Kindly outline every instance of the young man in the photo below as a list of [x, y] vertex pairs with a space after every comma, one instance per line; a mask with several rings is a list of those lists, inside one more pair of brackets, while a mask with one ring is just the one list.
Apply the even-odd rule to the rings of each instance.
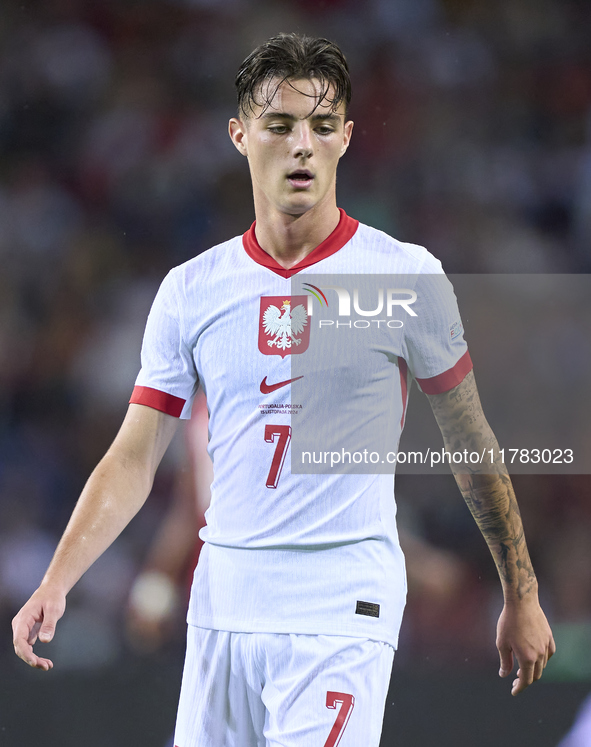
[[[309, 322], [304, 307], [291, 309], [291, 277], [315, 273], [441, 275], [441, 265], [421, 247], [403, 244], [352, 219], [336, 207], [336, 165], [349, 146], [353, 125], [346, 117], [350, 86], [347, 64], [340, 50], [329, 41], [282, 34], [263, 44], [246, 59], [237, 75], [239, 114], [229, 122], [230, 138], [249, 163], [253, 186], [256, 221], [250, 230], [173, 270], [163, 282], [149, 317], [142, 352], [142, 367], [122, 429], [88, 481], [41, 586], [13, 620], [16, 653], [31, 666], [47, 670], [54, 664], [32, 652], [35, 640], [51, 640], [69, 590], [133, 517], [148, 496], [156, 469], [181, 417], [188, 417], [197, 386], [204, 388], [210, 412], [210, 446], [215, 476], [188, 616], [188, 643], [175, 740], [177, 747], [379, 745], [385, 699], [405, 596], [404, 565], [396, 533], [392, 475], [293, 475], [285, 459], [291, 432], [290, 405], [296, 384], [290, 358], [303, 352], [302, 331]], [[482, 413], [452, 295], [438, 308], [425, 308], [418, 335], [392, 330], [380, 337], [381, 347], [355, 363], [337, 383], [344, 402], [369, 394], [373, 381], [387, 381], [394, 392], [386, 413], [396, 448], [404, 415], [409, 377], [412, 373], [428, 396], [449, 451], [496, 449], [496, 441]], [[512, 671], [514, 655], [520, 665], [511, 691], [516, 695], [538, 678], [554, 650], [552, 635], [538, 601], [536, 580], [527, 552], [519, 513], [508, 475], [489, 468], [494, 474], [456, 473], [457, 482], [495, 558], [505, 597], [497, 635], [502, 677]]]

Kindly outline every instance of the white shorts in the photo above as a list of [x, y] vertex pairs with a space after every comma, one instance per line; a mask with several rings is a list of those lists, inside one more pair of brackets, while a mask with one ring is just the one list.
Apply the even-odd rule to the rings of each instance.
[[187, 652], [182, 682], [174, 743], [175, 747], [337, 747], [378, 747], [394, 654], [394, 650], [389, 644], [360, 638], [338, 636], [225, 632], [188, 626]]

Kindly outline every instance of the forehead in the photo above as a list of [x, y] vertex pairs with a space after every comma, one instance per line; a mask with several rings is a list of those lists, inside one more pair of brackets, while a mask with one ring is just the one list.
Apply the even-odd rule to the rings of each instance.
[[312, 115], [322, 115], [334, 113], [345, 115], [345, 105], [342, 101], [335, 111], [332, 102], [334, 95], [334, 88], [331, 83], [327, 89], [325, 84], [316, 78], [290, 79], [272, 78], [262, 83], [256, 96], [255, 117], [275, 113], [288, 114], [302, 119]]

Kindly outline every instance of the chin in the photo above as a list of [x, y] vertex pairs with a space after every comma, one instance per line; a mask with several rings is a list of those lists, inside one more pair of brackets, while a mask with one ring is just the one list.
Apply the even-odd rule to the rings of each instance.
[[285, 201], [282, 210], [292, 214], [302, 214], [309, 211], [318, 204], [318, 200], [312, 199], [307, 195], [301, 195]]

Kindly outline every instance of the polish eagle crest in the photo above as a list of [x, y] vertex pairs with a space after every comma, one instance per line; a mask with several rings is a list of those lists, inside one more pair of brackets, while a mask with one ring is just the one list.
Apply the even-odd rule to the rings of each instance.
[[[261, 302], [261, 328], [259, 334], [259, 351], [269, 355], [277, 354], [283, 357], [295, 353], [303, 352], [307, 349], [309, 340], [308, 317], [305, 305], [307, 297], [293, 297], [289, 299], [283, 299], [275, 297], [262, 297]], [[301, 300], [305, 303], [296, 303]]]

